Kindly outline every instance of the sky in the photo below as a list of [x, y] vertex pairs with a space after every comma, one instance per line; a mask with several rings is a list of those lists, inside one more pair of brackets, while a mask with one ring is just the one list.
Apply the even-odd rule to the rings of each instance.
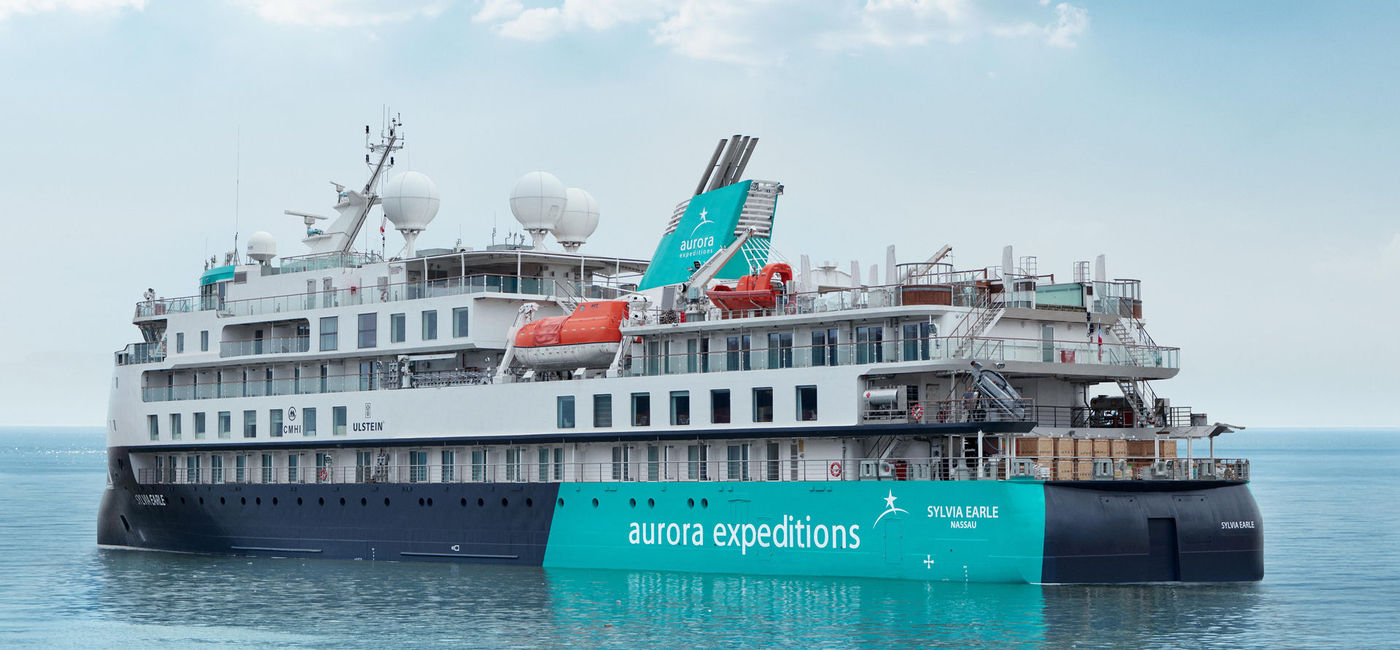
[[205, 0], [0, 0], [0, 189], [5, 197], [0, 333], [9, 344], [0, 359], [0, 402], [7, 425], [94, 425], [103, 423], [114, 351], [140, 338], [129, 318], [147, 286], [168, 297], [194, 294], [204, 259], [231, 249], [235, 232], [271, 231], [284, 255], [299, 254], [302, 224], [283, 209], [330, 213], [329, 181], [363, 184], [363, 128], [390, 110], [402, 116], [407, 143], [395, 170], [421, 170], [437, 182], [443, 207], [418, 246], [484, 246], [511, 229], [509, 189], [522, 173], [543, 169], [598, 199], [603, 221], [584, 252], [646, 258], [676, 203], [689, 196], [717, 139], [736, 133], [761, 137], [747, 176], [784, 182], [772, 246], [789, 260], [883, 263], [885, 245], [897, 244], [900, 261], [918, 261], [948, 243], [960, 268], [1000, 265], [1002, 245], [1038, 258], [1039, 271], [1068, 279], [1074, 262], [1106, 254], [1109, 276], [1141, 279], [1147, 327], [1159, 344], [1181, 346], [1181, 373], [1156, 391], [1217, 420], [1247, 426], [1400, 426], [1400, 409], [1392, 407], [1400, 354], [1400, 48], [1400, 3], [885, 0]]

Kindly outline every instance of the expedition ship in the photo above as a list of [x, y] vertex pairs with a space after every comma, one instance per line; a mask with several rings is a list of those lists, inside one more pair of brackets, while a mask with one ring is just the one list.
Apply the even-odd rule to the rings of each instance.
[[[533, 239], [485, 248], [414, 249], [440, 205], [434, 182], [412, 170], [386, 180], [403, 128], [393, 120], [369, 147], [370, 180], [356, 190], [337, 185], [335, 220], [305, 212], [307, 254], [279, 258], [271, 235], [253, 234], [244, 255], [208, 260], [196, 296], [166, 299], [148, 290], [133, 316], [143, 339], [116, 353], [107, 426], [108, 482], [97, 523], [100, 546], [201, 553], [1024, 583], [1251, 581], [1262, 579], [1262, 523], [1248, 485], [1249, 461], [1215, 457], [1214, 438], [1233, 429], [1159, 396], [1153, 384], [1178, 374], [1179, 350], [1155, 343], [1144, 328], [1138, 281], [1107, 278], [1103, 259], [1076, 263], [1068, 282], [1038, 271], [1035, 259], [1005, 249], [999, 266], [956, 268], [945, 245], [921, 261], [898, 264], [891, 246], [884, 270], [800, 262], [796, 271], [770, 246], [781, 183], [742, 179], [758, 138], [721, 139], [691, 197], [675, 208], [651, 260], [590, 255], [579, 251], [599, 222], [597, 201], [542, 171], [524, 175], [513, 190], [511, 210]], [[351, 249], [376, 205], [406, 240], [396, 256]]]

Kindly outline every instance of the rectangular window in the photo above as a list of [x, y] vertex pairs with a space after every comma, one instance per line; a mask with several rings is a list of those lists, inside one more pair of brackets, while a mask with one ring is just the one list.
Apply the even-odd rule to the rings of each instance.
[[377, 346], [377, 313], [364, 313], [358, 315], [358, 333], [357, 344], [359, 349], [369, 348], [373, 348]]
[[238, 454], [235, 458], [235, 482], [240, 484], [248, 482], [247, 469], [248, 471], [248, 456]]
[[630, 480], [630, 448], [626, 446], [614, 446], [612, 449], [612, 476], [613, 480], [625, 481]]
[[781, 480], [781, 469], [780, 446], [778, 442], [771, 442], [767, 444], [765, 479], [771, 481]]
[[917, 360], [930, 360], [930, 340], [933, 326], [928, 321], [919, 323], [908, 323], [903, 326], [902, 359], [906, 361]]
[[421, 313], [421, 338], [425, 341], [437, 339], [437, 310], [428, 310]]
[[207, 352], [209, 348], [209, 332], [205, 330], [201, 332], [201, 341], [200, 346], [202, 352]]
[[540, 482], [549, 481], [550, 457], [550, 448], [540, 448], [537, 455], [538, 463], [537, 470], [538, 472], [537, 477]]
[[660, 341], [648, 341], [646, 344], [646, 375], [653, 376], [660, 374], [661, 363], [660, 365], [661, 356]]
[[186, 457], [186, 483], [198, 483], [202, 482], [201, 469], [201, 457], [197, 455], [191, 455]]
[[694, 373], [698, 371], [698, 362], [697, 355], [699, 342], [695, 339], [690, 339], [686, 341], [687, 350], [686, 355], [686, 373]]
[[796, 386], [796, 416], [798, 421], [816, 421], [818, 417], [817, 390], [817, 386]]
[[727, 479], [732, 480], [741, 480], [745, 481], [749, 480], [749, 444], [735, 444], [728, 446]]
[[672, 425], [688, 425], [690, 422], [690, 403], [688, 391], [672, 391], [670, 394], [670, 417]]
[[316, 435], [317, 421], [317, 415], [316, 408], [313, 407], [303, 408], [302, 414], [303, 426], [303, 431], [304, 437], [313, 437]]
[[177, 457], [174, 455], [168, 455], [166, 458], [166, 475], [165, 482], [170, 483], [176, 483], [178, 474]]
[[406, 314], [402, 313], [390, 314], [390, 327], [391, 343], [397, 343], [404, 342], [406, 337]]
[[343, 406], [335, 406], [333, 409], [333, 435], [338, 436], [342, 436], [346, 435], [347, 419], [347, 407]]
[[731, 370], [751, 370], [751, 334], [729, 336], [726, 340], [726, 369]]
[[879, 326], [858, 326], [856, 330], [856, 363], [877, 363], [883, 361], [883, 328]]
[[631, 396], [631, 420], [632, 426], [650, 426], [650, 397], [649, 393], [633, 393]]
[[172, 413], [170, 416], [170, 430], [171, 440], [180, 440], [182, 437], [182, 415], [178, 413]]
[[210, 455], [211, 483], [220, 484], [224, 482], [224, 458], [220, 455]]
[[593, 397], [593, 424], [595, 428], [603, 428], [613, 426], [612, 410], [612, 399], [610, 394], [595, 394]]
[[269, 412], [269, 437], [282, 437], [283, 433], [283, 409], [271, 409]]
[[218, 438], [225, 439], [230, 437], [231, 433], [231, 412], [227, 411], [222, 411], [218, 413]]
[[427, 482], [427, 452], [420, 450], [412, 450], [409, 453], [410, 469], [409, 482]]
[[716, 389], [710, 391], [711, 403], [711, 423], [731, 423], [730, 398], [730, 391], [727, 389]]
[[315, 468], [316, 470], [315, 483], [321, 483], [331, 482], [332, 478], [331, 473], [333, 469], [333, 461], [331, 455], [325, 452], [317, 452], [315, 455]]
[[374, 454], [369, 451], [356, 451], [356, 482], [371, 482], [374, 478]]
[[575, 428], [575, 403], [574, 396], [557, 396], [557, 428]]
[[647, 445], [647, 480], [652, 481], [660, 481], [661, 452], [661, 448], [657, 445]]
[[488, 450], [482, 449], [474, 449], [472, 452], [472, 460], [471, 481], [486, 481], [489, 456]]
[[505, 463], [506, 481], [512, 481], [523, 480], [519, 472], [521, 461], [522, 450], [514, 448], [507, 448], [505, 456]]
[[179, 331], [176, 335], [176, 353], [183, 353], [184, 349], [184, 333]]
[[252, 438], [256, 437], [256, 411], [252, 410], [244, 410], [243, 438]]
[[337, 349], [338, 345], [338, 317], [334, 316], [320, 318], [320, 326], [319, 330], [320, 342], [320, 351], [333, 351]]
[[688, 478], [691, 480], [708, 480], [708, 445], [697, 444], [688, 446]]
[[441, 451], [441, 480], [444, 482], [453, 482], [456, 480], [455, 463], [455, 450], [449, 449], [445, 449]]
[[273, 483], [275, 478], [274, 473], [273, 455], [268, 453], [261, 454], [261, 483]]
[[148, 426], [149, 440], [158, 440], [159, 436], [158, 415], [151, 414], [147, 416]]
[[558, 481], [562, 481], [564, 472], [564, 449], [561, 447], [557, 447], [553, 449], [553, 465], [554, 469], [553, 480]]
[[826, 360], [826, 356], [827, 334], [825, 330], [816, 329], [811, 332], [811, 350], [812, 366], [819, 366], [827, 365]]
[[322, 393], [331, 392], [328, 390], [329, 376], [329, 364], [320, 364], [319, 375], [320, 380], [319, 387], [319, 392]]
[[755, 388], [753, 391], [753, 422], [773, 422], [773, 393], [772, 388]]
[[792, 350], [793, 338], [791, 333], [770, 333], [768, 339], [768, 368], [789, 368], [793, 366], [793, 355]]
[[467, 307], [459, 307], [453, 309], [453, 337], [458, 338], [467, 337], [469, 331], [468, 327], [469, 323], [469, 311]]
[[197, 412], [193, 414], [194, 416], [194, 435], [195, 439], [204, 439], [206, 432], [206, 413], [202, 412]]
[[301, 482], [301, 472], [300, 461], [303, 454], [295, 453], [288, 453], [287, 475], [289, 483], [297, 483]]
[[362, 361], [359, 366], [359, 391], [376, 390], [376, 383], [377, 374], [375, 371], [376, 362], [370, 361]]

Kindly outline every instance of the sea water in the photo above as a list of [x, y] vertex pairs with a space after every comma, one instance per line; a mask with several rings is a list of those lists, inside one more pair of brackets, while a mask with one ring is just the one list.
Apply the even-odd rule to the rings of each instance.
[[1258, 584], [1115, 586], [990, 585], [836, 578], [766, 577], [655, 572], [556, 570], [452, 564], [221, 557], [97, 549], [95, 517], [105, 483], [103, 439], [100, 431], [0, 429], [0, 647], [182, 647], [209, 643], [228, 647], [721, 646], [1385, 647], [1400, 647], [1400, 430], [1251, 430], [1219, 438], [1217, 456], [1249, 456], [1264, 527], [1266, 578]]

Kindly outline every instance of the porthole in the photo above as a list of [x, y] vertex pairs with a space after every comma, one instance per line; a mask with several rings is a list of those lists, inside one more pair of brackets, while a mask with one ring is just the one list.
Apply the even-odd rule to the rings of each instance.
[[323, 506], [324, 506], [324, 498], [318, 498], [318, 505]]
[[366, 506], [367, 505], [367, 501], [366, 498], [362, 497], [360, 501], [362, 506]]
[[592, 501], [592, 506], [595, 508], [599, 507], [599, 501], [597, 498], [593, 498]]
[[501, 501], [501, 505], [504, 507], [508, 506], [508, 499], [506, 498], [502, 498]]
[[467, 503], [466, 499], [464, 497], [460, 499], [460, 503], [462, 507], [466, 507]]
[[241, 505], [245, 505], [246, 507], [246, 497], [240, 497], [240, 499]]
[[222, 505], [226, 505], [226, 502], [225, 497], [220, 497], [220, 504]]
[[278, 506], [278, 499], [277, 497], [273, 497], [272, 501], [272, 505], [276, 506], [277, 504]]
[[629, 498], [629, 506], [635, 508], [636, 506], [636, 502], [635, 498]]
[[702, 508], [708, 508], [708, 501], [706, 498], [702, 498], [701, 503]]
[[527, 498], [525, 503], [527, 507], [532, 507], [533, 505], [533, 499], [531, 498]]
[[261, 503], [261, 499], [260, 497], [256, 497], [255, 500], [255, 505], [260, 505]]
[[428, 498], [427, 500], [427, 504], [430, 508], [433, 504], [433, 502], [432, 498]]
[[180, 497], [180, 501], [182, 505], [185, 505], [186, 501], [184, 497]]
[[198, 500], [200, 505], [203, 505], [204, 503], [204, 499], [201, 495]]
[[687, 504], [689, 508], [694, 508], [695, 504], [695, 502], [693, 498], [688, 498], [687, 500]]
[[564, 499], [560, 497], [557, 501], [557, 505], [560, 507], [564, 507]]
[[650, 498], [648, 498], [647, 503], [649, 508], [653, 508], [655, 507], [655, 503], [654, 499]]
[[298, 497], [297, 500], [297, 505], [299, 506], [303, 505], [303, 499], [300, 497]]
[[345, 499], [342, 496], [339, 500], [339, 504], [343, 507], [346, 503]]
[[384, 505], [389, 507], [390, 503], [390, 498], [385, 496], [384, 501]]
[[477, 504], [480, 507], [484, 507], [484, 499], [478, 497]]
[[425, 505], [425, 501], [421, 496], [418, 500], [418, 505], [421, 507]]

